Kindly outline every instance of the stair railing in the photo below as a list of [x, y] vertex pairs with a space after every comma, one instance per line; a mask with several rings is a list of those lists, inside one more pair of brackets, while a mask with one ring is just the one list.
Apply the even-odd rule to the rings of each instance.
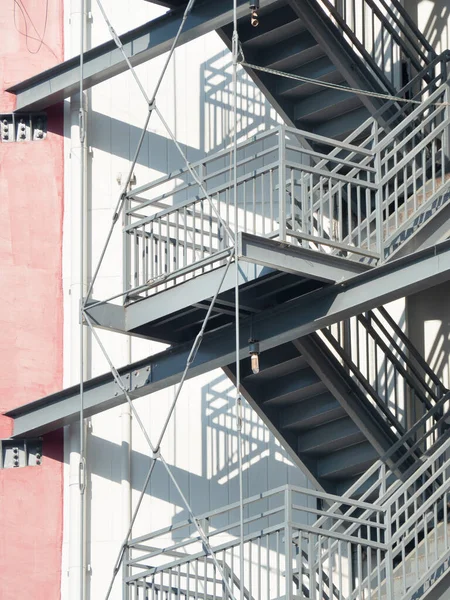
[[[173, 524], [156, 532], [131, 540], [127, 549], [124, 584], [126, 593], [133, 592], [133, 598], [162, 597], [166, 600], [185, 598], [230, 598], [230, 591], [238, 599], [242, 580], [246, 600], [292, 599], [298, 595], [314, 599], [358, 600], [362, 598], [396, 600], [441, 576], [440, 565], [450, 553], [450, 537], [448, 533], [448, 496], [450, 492], [448, 453], [450, 449], [448, 433], [435, 444], [427, 443], [429, 453], [418, 460], [413, 448], [418, 432], [423, 431], [425, 437], [435, 438], [429, 431], [443, 426], [442, 409], [446, 396], [425, 416], [342, 497], [295, 486], [285, 486], [245, 499], [244, 574], [240, 573], [239, 502], [199, 516], [217, 562], [209, 556], [190, 519]], [[402, 482], [387, 466], [388, 461], [397, 461], [399, 449], [406, 446], [415, 460], [414, 470]], [[437, 422], [430, 413], [441, 410]], [[407, 461], [404, 453], [399, 460]]]
[[384, 309], [375, 309], [352, 318], [340, 324], [333, 325], [322, 330], [318, 334], [330, 350], [388, 425], [396, 430], [397, 435], [402, 436], [410, 424], [415, 422], [433, 407], [445, 391], [438, 378], [425, 363], [415, 347]]
[[400, 2], [396, 0], [355, 0], [351, 2], [336, 0], [319, 0], [319, 4], [324, 11], [352, 46], [365, 61], [387, 90], [393, 92], [400, 87], [401, 73], [401, 64], [407, 61], [410, 71], [421, 71], [435, 56], [435, 52], [431, 45], [426, 38], [420, 31]]
[[[268, 600], [282, 597], [291, 598], [300, 591], [309, 572], [313, 572], [317, 559], [315, 547], [332, 555], [318, 567], [319, 576], [311, 588], [311, 598], [323, 598], [323, 594], [338, 586], [347, 592], [341, 598], [347, 598], [352, 586], [341, 578], [341, 574], [352, 568], [351, 559], [352, 553], [366, 554], [373, 551], [378, 553], [380, 561], [384, 558], [386, 548], [382, 542], [365, 538], [362, 531], [368, 526], [377, 531], [376, 538], [381, 539], [385, 530], [382, 520], [382, 510], [370, 503], [294, 486], [284, 486], [245, 500], [244, 575], [240, 574], [239, 502], [202, 515], [197, 518], [203, 525], [217, 561], [212, 560], [196, 534], [191, 520], [175, 523], [154, 533], [131, 540], [126, 551], [125, 587], [139, 596], [139, 589], [148, 594], [163, 593], [165, 600], [184, 598], [230, 598], [229, 589], [238, 599], [240, 582], [244, 581], [244, 596], [249, 600]], [[326, 515], [326, 511], [318, 508], [318, 499], [323, 503], [345, 502], [360, 511], [370, 511], [370, 518], [357, 520], [342, 514], [328, 515], [325, 525], [316, 526], [316, 519]], [[337, 520], [358, 526], [353, 532], [348, 534], [332, 531], [330, 525]], [[224, 578], [216, 567], [217, 563], [221, 568]], [[224, 585], [225, 578], [229, 586]]]

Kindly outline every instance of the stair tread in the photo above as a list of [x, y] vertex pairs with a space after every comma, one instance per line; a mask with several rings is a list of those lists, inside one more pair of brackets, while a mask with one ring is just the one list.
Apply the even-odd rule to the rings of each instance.
[[321, 455], [330, 453], [345, 447], [352, 446], [365, 440], [364, 436], [355, 423], [348, 416], [307, 430], [298, 436], [298, 452], [316, 455]]

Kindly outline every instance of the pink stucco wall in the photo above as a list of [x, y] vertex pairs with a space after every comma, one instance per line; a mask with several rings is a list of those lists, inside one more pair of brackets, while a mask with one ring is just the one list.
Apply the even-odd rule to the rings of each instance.
[[[60, 389], [62, 385], [62, 229], [63, 207], [63, 114], [60, 106], [52, 108], [48, 115], [49, 135], [43, 142], [0, 143], [0, 413]], [[0, 470], [0, 600], [28, 598], [54, 600], [60, 597], [62, 524], [62, 472], [63, 444], [62, 431], [44, 437], [43, 466]], [[63, 59], [63, 0], [12, 0], [2, 4], [0, 15], [0, 114], [14, 110], [15, 98], [4, 91], [9, 86], [56, 64]], [[0, 438], [9, 437], [12, 423], [0, 414]]]

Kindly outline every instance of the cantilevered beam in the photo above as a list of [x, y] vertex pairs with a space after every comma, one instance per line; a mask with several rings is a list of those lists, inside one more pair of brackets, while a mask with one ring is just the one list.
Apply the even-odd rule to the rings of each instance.
[[[18, 96], [16, 110], [42, 110], [70, 96], [78, 91], [80, 82], [79, 57], [75, 57], [6, 90]], [[126, 53], [132, 65], [136, 66], [160, 55], [169, 50], [180, 25], [185, 9], [181, 7], [128, 32], [120, 37]], [[190, 41], [207, 33], [220, 28], [231, 22], [233, 18], [233, 0], [198, 0], [188, 18], [179, 40], [180, 45]], [[128, 68], [121, 52], [112, 40], [84, 53], [84, 72], [83, 87], [87, 89], [123, 72]], [[237, 0], [239, 18], [248, 12], [248, 0]], [[278, 0], [263, 0], [264, 5], [270, 5]]]
[[[248, 338], [259, 339], [262, 351], [296, 339], [333, 323], [381, 305], [393, 300], [439, 284], [450, 279], [450, 242], [446, 241], [436, 246], [387, 264], [351, 279], [344, 283], [332, 285], [294, 300], [270, 310], [266, 310], [241, 323], [241, 346], [239, 352], [240, 359], [248, 356]], [[14, 419], [14, 436], [32, 436], [40, 435], [76, 421], [79, 417], [79, 387], [75, 386], [11, 411], [5, 414]], [[190, 351], [190, 344], [183, 344], [128, 366], [120, 370], [129, 386], [131, 397], [136, 398], [167, 387], [179, 381]], [[235, 362], [235, 338], [234, 323], [224, 328], [206, 335], [188, 375], [193, 377]], [[109, 373], [88, 381], [85, 385], [85, 415], [90, 416], [123, 403], [125, 398]]]
[[355, 275], [369, 271], [372, 267], [366, 264], [308, 249], [250, 234], [239, 233], [239, 257], [244, 261], [289, 273], [329, 283], [335, 283], [349, 278]]

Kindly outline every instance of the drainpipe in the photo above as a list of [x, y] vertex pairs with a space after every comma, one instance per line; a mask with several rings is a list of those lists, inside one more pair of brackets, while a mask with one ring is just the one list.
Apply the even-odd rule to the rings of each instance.
[[[87, 156], [86, 139], [83, 144], [80, 139], [80, 108], [86, 109], [86, 95], [83, 93], [82, 104], [79, 94], [72, 96], [70, 103], [70, 270], [71, 274], [70, 295], [71, 308], [70, 313], [71, 326], [70, 343], [70, 374], [71, 384], [79, 383], [81, 374], [84, 380], [88, 377], [87, 342], [87, 329], [80, 333], [80, 303], [87, 290], [87, 238], [85, 234], [81, 240], [82, 225], [86, 233], [87, 197]], [[69, 426], [68, 437], [70, 458], [69, 467], [69, 545], [68, 552], [69, 600], [84, 600], [86, 596], [86, 525], [85, 494], [80, 493], [80, 444], [85, 438], [86, 427], [81, 433], [80, 423]], [[80, 41], [82, 28], [86, 26], [85, 0], [72, 0], [70, 7], [70, 50], [73, 57], [80, 53]], [[82, 224], [81, 203], [84, 208], [83, 212], [84, 216]], [[83, 372], [81, 367], [83, 356]], [[83, 269], [81, 264], [83, 255]]]
[[[131, 428], [132, 424], [131, 412], [129, 404], [125, 403], [122, 407], [121, 416], [121, 429], [122, 433], [121, 448], [121, 471], [122, 525], [123, 540], [128, 531], [131, 521], [131, 445], [132, 441], [131, 438], [132, 432]], [[130, 364], [132, 359], [131, 344], [131, 337], [128, 337], [127, 344], [128, 364]]]

